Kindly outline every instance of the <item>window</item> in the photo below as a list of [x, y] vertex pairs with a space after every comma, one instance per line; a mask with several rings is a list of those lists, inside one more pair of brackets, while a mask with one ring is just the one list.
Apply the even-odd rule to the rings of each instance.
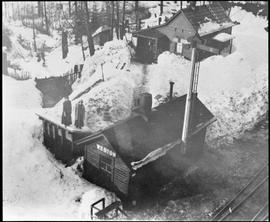
[[70, 140], [71, 142], [72, 140], [72, 136], [66, 129], [66, 139]]
[[52, 134], [53, 138], [56, 138], [55, 126], [53, 124], [52, 126]]
[[62, 129], [60, 128], [58, 128], [58, 135], [61, 136], [62, 136]]
[[50, 137], [50, 125], [51, 124], [47, 123], [47, 133]]
[[47, 134], [47, 125], [46, 121], [43, 121], [43, 126], [44, 134]]
[[112, 173], [112, 158], [101, 155], [100, 156], [100, 163], [99, 165], [101, 170], [105, 172], [108, 177], [111, 177]]

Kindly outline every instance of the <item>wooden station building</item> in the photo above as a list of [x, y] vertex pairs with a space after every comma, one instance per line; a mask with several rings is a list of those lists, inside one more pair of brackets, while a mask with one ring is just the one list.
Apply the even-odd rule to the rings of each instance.
[[231, 53], [232, 41], [233, 38], [232, 33], [232, 28], [235, 24], [229, 17], [219, 2], [212, 2], [211, 4], [198, 6], [194, 5], [183, 9], [174, 14], [168, 21], [163, 24], [138, 31], [133, 33], [132, 35], [137, 38], [136, 53], [136, 58], [141, 61], [153, 62], [157, 60], [158, 55], [164, 51], [169, 51], [183, 56], [188, 59], [191, 59], [191, 52], [192, 50], [188, 41], [196, 36], [199, 38], [199, 43], [216, 49], [213, 53], [202, 51], [200, 51], [201, 58], [205, 58], [211, 55], [226, 52]]
[[[152, 109], [152, 98], [151, 94], [144, 93], [139, 101], [139, 109], [133, 113], [130, 117], [109, 127], [75, 141], [75, 146], [83, 146], [84, 152], [84, 177], [91, 182], [106, 188], [114, 192], [122, 199], [127, 200], [142, 197], [147, 187], [151, 190], [152, 184], [164, 181], [160, 178], [161, 174], [167, 174], [169, 167], [173, 165], [179, 166], [181, 155], [181, 144], [171, 142], [180, 140], [182, 131], [185, 109], [186, 95], [171, 100]], [[194, 100], [194, 106], [187, 148], [186, 156], [191, 158], [202, 154], [205, 139], [206, 129], [215, 119], [213, 115], [197, 97]], [[171, 146], [170, 150], [166, 148]]]
[[43, 144], [50, 152], [54, 154], [56, 159], [63, 161], [65, 163], [69, 163], [73, 159], [79, 156], [83, 156], [83, 147], [78, 146], [73, 142], [88, 135], [91, 133], [89, 130], [85, 130], [75, 129], [71, 127], [66, 127], [62, 124], [55, 121], [45, 116], [46, 115], [37, 114], [43, 123]]

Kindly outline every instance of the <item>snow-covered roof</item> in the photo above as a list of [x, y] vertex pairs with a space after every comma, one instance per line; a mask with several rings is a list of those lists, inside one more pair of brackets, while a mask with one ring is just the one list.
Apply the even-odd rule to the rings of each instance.
[[[134, 115], [129, 118], [98, 132], [85, 137], [74, 142], [77, 144], [83, 144], [91, 141], [100, 135], [104, 135], [112, 145], [117, 147], [117, 152], [128, 162], [144, 158], [148, 153], [171, 142], [176, 140], [181, 134], [183, 119], [184, 108], [185, 108], [186, 95], [173, 99], [173, 100], [155, 107], [148, 117], [148, 121], [146, 121], [142, 115]], [[192, 136], [202, 129], [201, 126], [204, 128], [208, 126], [206, 123], [210, 124], [214, 117], [213, 115], [197, 97], [195, 103], [197, 107], [195, 111], [194, 126], [191, 131], [192, 131]], [[130, 147], [130, 142], [133, 143], [131, 152], [126, 152]]]
[[197, 6], [194, 10], [188, 7], [181, 10], [180, 10], [166, 22], [163, 24], [156, 26], [151, 27], [150, 29], [154, 29], [165, 26], [167, 25], [182, 13], [183, 13], [194, 29], [194, 30], [198, 32], [200, 36], [202, 36], [218, 31], [231, 27], [235, 25], [226, 13], [222, 6], [218, 2], [214, 2], [214, 3], [207, 5], [203, 5]]
[[61, 123], [61, 118], [60, 120], [55, 117], [52, 113], [44, 113], [40, 112], [35, 114], [40, 118], [49, 122], [58, 126], [59, 127], [64, 129], [68, 131], [73, 133], [75, 132], [92, 133], [88, 127], [86, 126], [84, 126], [80, 129], [76, 128], [73, 124], [65, 127], [65, 125]]
[[233, 26], [235, 24], [231, 22], [227, 22], [220, 24], [213, 21], [209, 21], [209, 22], [201, 24], [198, 30], [199, 37], [200, 35], [201, 37], [215, 32], [220, 31]]
[[106, 25], [102, 26], [100, 26], [92, 35], [93, 37], [104, 31], [111, 30], [109, 29], [111, 28]]
[[141, 36], [151, 38], [162, 38], [167, 36], [165, 35], [159, 31], [155, 29], [144, 29], [134, 34], [136, 35], [133, 36]]
[[213, 39], [221, 42], [225, 42], [230, 40], [236, 37], [227, 33], [220, 33], [218, 34], [217, 35], [213, 37]]

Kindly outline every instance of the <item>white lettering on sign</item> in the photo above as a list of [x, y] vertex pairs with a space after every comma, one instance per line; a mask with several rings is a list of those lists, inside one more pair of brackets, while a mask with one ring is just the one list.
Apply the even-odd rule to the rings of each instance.
[[97, 144], [97, 149], [104, 153], [108, 154], [109, 156], [116, 157], [116, 153], [103, 146], [102, 146], [99, 144]]

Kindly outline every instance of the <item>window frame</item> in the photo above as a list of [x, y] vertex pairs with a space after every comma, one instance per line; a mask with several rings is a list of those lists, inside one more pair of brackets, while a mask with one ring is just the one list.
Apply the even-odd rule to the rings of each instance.
[[[99, 169], [107, 175], [108, 175], [108, 176], [112, 181], [113, 177], [114, 163], [113, 157], [106, 155], [104, 155], [100, 154], [99, 161]], [[110, 163], [106, 162], [107, 159], [108, 161], [109, 159]], [[109, 169], [111, 170], [108, 170]]]

